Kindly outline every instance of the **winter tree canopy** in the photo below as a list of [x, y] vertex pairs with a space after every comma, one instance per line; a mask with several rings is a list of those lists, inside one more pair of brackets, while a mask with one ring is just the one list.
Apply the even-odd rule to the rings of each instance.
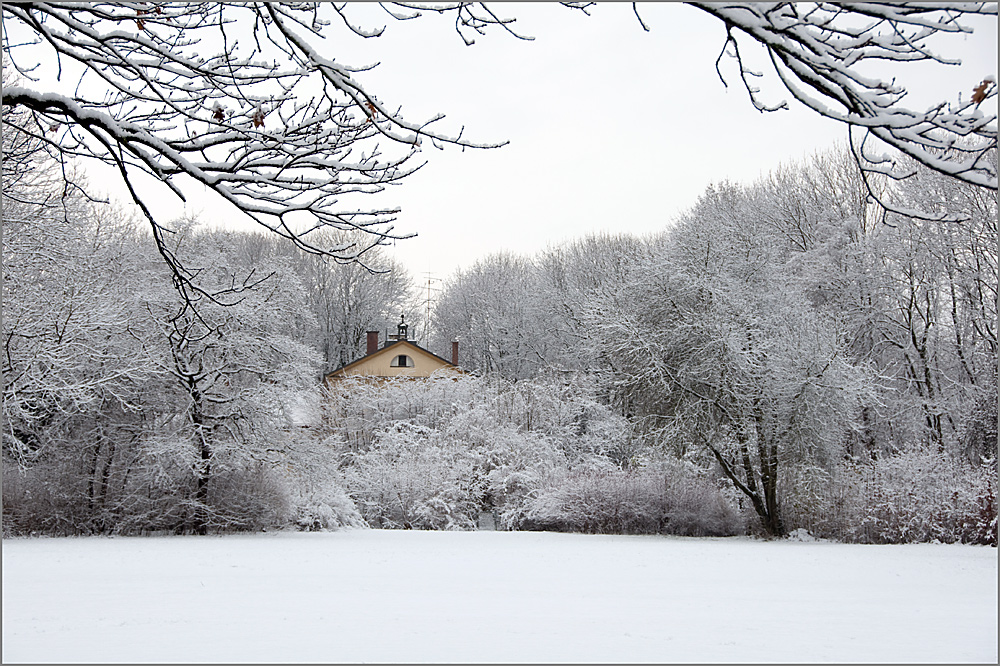
[[[370, 67], [340, 62], [330, 44], [339, 28], [364, 37], [379, 37], [385, 26], [363, 26], [351, 18], [349, 7], [332, 3], [20, 3], [3, 5], [4, 107], [31, 112], [3, 118], [62, 158], [92, 157], [116, 169], [156, 234], [159, 248], [183, 285], [189, 277], [161, 239], [167, 228], [157, 215], [155, 198], [142, 188], [147, 175], [183, 199], [192, 179], [245, 214], [308, 252], [353, 262], [376, 244], [399, 236], [393, 229], [397, 208], [351, 205], [358, 195], [377, 193], [421, 167], [420, 146], [498, 147], [500, 143], [476, 143], [460, 129], [440, 129], [443, 116], [409, 119], [390, 90], [376, 94], [361, 83]], [[890, 62], [892, 75], [904, 64], [926, 61], [954, 64], [936, 38], [972, 32], [966, 19], [997, 14], [995, 3], [911, 3], [819, 4], [691, 3], [721, 20], [725, 27], [724, 53], [734, 57], [753, 105], [761, 111], [784, 109], [786, 101], [767, 101], [747, 58], [748, 43], [762, 44], [779, 79], [794, 98], [821, 115], [857, 128], [857, 159], [871, 171], [898, 176], [911, 173], [877, 152], [886, 144], [921, 164], [965, 182], [996, 188], [996, 168], [983, 156], [996, 146], [995, 81], [991, 74], [970, 83], [968, 98], [941, 101], [925, 110], [908, 109], [904, 85], [866, 73], [866, 64]], [[384, 2], [387, 20], [407, 20], [425, 12], [452, 13], [459, 36], [470, 46], [486, 29], [499, 27], [518, 37], [507, 19], [480, 3], [457, 2], [431, 6]], [[365, 232], [330, 247], [311, 232], [326, 227]], [[563, 3], [586, 12], [588, 3]]]
[[[490, 147], [495, 144], [474, 144], [457, 133], [436, 130], [437, 117], [414, 123], [358, 81], [364, 69], [340, 63], [328, 55], [331, 23], [339, 23], [366, 38], [380, 34], [352, 24], [343, 7], [331, 3], [121, 3], [50, 3], [4, 4], [3, 56], [16, 75], [4, 74], [3, 107], [30, 110], [30, 114], [4, 117], [23, 133], [39, 137], [59, 158], [92, 157], [114, 167], [154, 229], [160, 250], [183, 284], [189, 277], [171, 254], [152, 198], [139, 192], [142, 174], [148, 174], [184, 199], [183, 175], [207, 187], [257, 222], [309, 252], [352, 261], [384, 239], [395, 238], [392, 225], [396, 209], [345, 207], [344, 196], [375, 193], [420, 168], [415, 157], [422, 143]], [[459, 31], [476, 31], [497, 20], [486, 10], [454, 5]], [[310, 233], [323, 227], [367, 232], [349, 243], [321, 245]], [[386, 8], [395, 18], [413, 17], [414, 10]]]

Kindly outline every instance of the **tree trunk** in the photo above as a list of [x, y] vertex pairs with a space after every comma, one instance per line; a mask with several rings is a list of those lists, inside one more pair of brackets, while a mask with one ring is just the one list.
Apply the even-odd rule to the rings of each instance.
[[[756, 480], [757, 472], [753, 468], [745, 434], [737, 434], [740, 445], [741, 461], [746, 481], [741, 480], [736, 472], [736, 466], [729, 462], [715, 446], [708, 443], [708, 447], [734, 486], [748, 497], [752, 504], [764, 530], [770, 536], [778, 537], [786, 535], [780, 513], [777, 494], [777, 475], [778, 467], [775, 447], [767, 447], [772, 451], [769, 455], [762, 457], [760, 475], [761, 483], [759, 488]], [[764, 489], [762, 495], [760, 486]]]
[[208, 498], [208, 487], [211, 471], [211, 447], [208, 433], [205, 426], [205, 417], [202, 410], [202, 397], [200, 392], [192, 385], [190, 393], [193, 403], [191, 417], [199, 452], [199, 462], [196, 475], [195, 504], [195, 512], [192, 523], [193, 530], [196, 534], [203, 535], [207, 534], [208, 522], [207, 518]]
[[759, 444], [759, 450], [761, 470], [761, 484], [763, 488], [765, 513], [761, 518], [769, 535], [777, 537], [785, 536], [785, 531], [778, 501], [778, 472], [777, 445], [772, 442]]

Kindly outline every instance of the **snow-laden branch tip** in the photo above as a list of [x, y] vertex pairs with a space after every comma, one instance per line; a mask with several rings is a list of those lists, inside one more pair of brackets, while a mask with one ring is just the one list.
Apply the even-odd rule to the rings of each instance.
[[[759, 77], [747, 67], [738, 44], [749, 40], [764, 46], [780, 83], [792, 97], [820, 115], [860, 129], [928, 168], [962, 181], [987, 188], [998, 188], [995, 164], [983, 157], [997, 147], [996, 83], [994, 74], [985, 72], [980, 80], [968, 81], [969, 97], [943, 101], [927, 109], [909, 109], [903, 103], [908, 91], [894, 80], [887, 81], [862, 75], [858, 65], [866, 61], [905, 63], [933, 61], [943, 65], [961, 64], [931, 49], [930, 42], [941, 35], [973, 33], [967, 18], [998, 15], [996, 3], [885, 2], [881, 3], [776, 3], [693, 3], [689, 3], [724, 22], [726, 44], [735, 47], [727, 53], [738, 62], [739, 74], [756, 109], [766, 112], [785, 108], [785, 102], [767, 103], [761, 99], [761, 90], [750, 81]], [[868, 165], [872, 172], [895, 176], [900, 173], [887, 165]]]

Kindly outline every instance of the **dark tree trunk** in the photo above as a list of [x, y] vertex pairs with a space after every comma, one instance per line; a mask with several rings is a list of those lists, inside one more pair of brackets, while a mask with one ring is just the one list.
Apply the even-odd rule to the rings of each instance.
[[202, 395], [192, 377], [192, 382], [189, 388], [192, 404], [191, 418], [199, 452], [199, 464], [197, 469], [195, 495], [195, 512], [192, 523], [193, 530], [196, 534], [203, 535], [207, 534], [208, 526], [207, 512], [208, 506], [208, 486], [211, 474], [211, 448], [209, 430], [204, 423], [206, 419], [202, 407]]
[[777, 537], [784, 536], [785, 531], [778, 501], [778, 471], [777, 446], [773, 443], [764, 443], [759, 446], [759, 454], [761, 458], [761, 484], [763, 489], [765, 513], [761, 517], [768, 534]]
[[204, 426], [198, 422], [196, 426], [199, 443], [200, 463], [198, 470], [194, 501], [196, 508], [193, 525], [195, 533], [201, 535], [207, 534], [208, 485], [210, 480], [211, 448], [207, 440]]
[[[781, 518], [778, 497], [778, 463], [775, 445], [758, 447], [761, 455], [759, 475], [753, 466], [745, 433], [740, 433], [736, 436], [740, 444], [740, 459], [745, 479], [740, 479], [736, 466], [726, 459], [716, 447], [709, 445], [710, 449], [726, 476], [751, 502], [765, 532], [770, 536], [779, 537], [785, 535], [785, 529]], [[756, 482], [758, 474], [760, 478], [760, 483]]]

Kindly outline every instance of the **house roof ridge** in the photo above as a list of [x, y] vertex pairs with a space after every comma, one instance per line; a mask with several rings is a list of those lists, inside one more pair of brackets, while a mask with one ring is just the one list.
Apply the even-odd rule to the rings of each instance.
[[405, 343], [441, 362], [447, 367], [453, 368], [461, 370], [459, 366], [454, 364], [440, 356], [421, 346], [414, 341], [409, 339], [391, 340], [385, 342], [383, 346], [370, 354], [367, 354], [349, 363], [324, 374], [324, 381], [331, 376], [342, 372], [352, 367], [362, 363], [378, 355], [392, 347], [401, 343]]

